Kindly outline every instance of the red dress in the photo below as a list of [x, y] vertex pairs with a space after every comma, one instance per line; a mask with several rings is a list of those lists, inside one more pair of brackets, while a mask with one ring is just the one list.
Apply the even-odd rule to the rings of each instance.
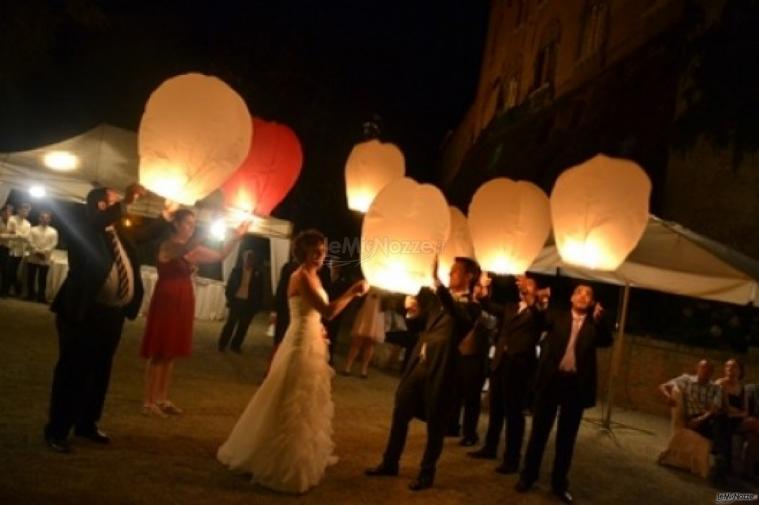
[[192, 269], [190, 264], [182, 258], [176, 258], [166, 262], [158, 262], [158, 277], [151, 301], [141, 347], [140, 354], [143, 358], [157, 357], [168, 358], [184, 357], [190, 355], [193, 329], [195, 299], [192, 281], [191, 282]]

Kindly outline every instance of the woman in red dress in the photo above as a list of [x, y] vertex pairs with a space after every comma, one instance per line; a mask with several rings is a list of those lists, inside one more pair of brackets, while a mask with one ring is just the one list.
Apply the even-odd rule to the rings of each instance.
[[191, 210], [181, 209], [174, 213], [172, 235], [160, 245], [157, 264], [158, 279], [152, 296], [140, 353], [142, 357], [147, 359], [145, 400], [142, 414], [164, 417], [168, 414], [178, 415], [183, 412], [167, 399], [174, 358], [189, 356], [191, 350], [194, 315], [194, 294], [191, 276], [199, 264], [219, 262], [229, 254], [247, 229], [248, 222], [241, 224], [236, 231], [234, 238], [226, 243], [221, 251], [216, 251], [203, 246], [193, 239], [197, 219]]

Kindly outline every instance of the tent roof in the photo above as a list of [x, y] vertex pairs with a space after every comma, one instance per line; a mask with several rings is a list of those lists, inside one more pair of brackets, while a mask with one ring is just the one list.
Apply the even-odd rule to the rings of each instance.
[[562, 261], [554, 243], [546, 246], [531, 267], [530, 272], [554, 274], [558, 271], [570, 277], [654, 290], [668, 293], [737, 304], [755, 303], [759, 296], [759, 262], [710, 239], [702, 236], [675, 223], [651, 216], [641, 240], [622, 265], [615, 272], [599, 272], [567, 264]]
[[[83, 202], [89, 192], [96, 184], [122, 190], [139, 179], [139, 158], [137, 148], [137, 136], [135, 132], [105, 124], [101, 124], [93, 129], [63, 141], [29, 150], [0, 154], [0, 197], [13, 189], [28, 189], [34, 184], [42, 184], [51, 198]], [[252, 233], [268, 236], [289, 237], [292, 227], [290, 222], [270, 217], [255, 217]], [[45, 155], [54, 151], [63, 151], [76, 155], [80, 163], [76, 169], [67, 172], [53, 171], [42, 162]], [[155, 216], [162, 210], [163, 198], [150, 194], [128, 208], [130, 212], [148, 216]], [[217, 217], [215, 213], [201, 208], [198, 214], [200, 221], [209, 221]], [[6, 199], [2, 197], [0, 204]]]
[[[34, 183], [43, 183], [51, 196], [71, 200], [83, 201], [88, 191], [96, 184], [117, 188], [123, 188], [138, 179], [138, 158], [135, 132], [104, 124], [102, 124], [86, 132], [60, 142], [25, 151], [0, 154], [0, 181], [17, 189], [27, 188]], [[43, 156], [54, 151], [64, 151], [75, 155], [79, 160], [79, 166], [74, 170], [67, 172], [54, 171], [44, 165]]]

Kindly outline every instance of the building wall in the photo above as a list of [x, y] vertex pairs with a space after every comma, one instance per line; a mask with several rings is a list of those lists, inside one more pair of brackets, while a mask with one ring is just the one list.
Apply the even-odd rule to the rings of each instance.
[[670, 152], [664, 196], [664, 215], [669, 218], [754, 258], [759, 258], [759, 155], [746, 155], [738, 168], [732, 168], [732, 153], [728, 150], [718, 150], [700, 140], [695, 147], [684, 153]]
[[[554, 98], [558, 97], [593, 79], [604, 67], [622, 59], [652, 38], [666, 30], [681, 18], [684, 0], [492, 0], [487, 39], [476, 98], [470, 109], [447, 143], [444, 153], [442, 180], [444, 186], [453, 179], [471, 143], [471, 131], [477, 137], [496, 115], [509, 110], [504, 100], [509, 94], [509, 85], [512, 78], [517, 80], [515, 105], [523, 103], [535, 92], [535, 69], [539, 54], [548, 40], [556, 36], [557, 46], [553, 84], [550, 90], [543, 90]], [[585, 26], [589, 26], [589, 13], [595, 5], [601, 5], [603, 14], [599, 50], [582, 54], [580, 48]]]
[[[753, 348], [745, 355], [734, 355], [728, 352], [676, 344], [634, 335], [627, 335], [619, 377], [615, 381], [614, 406], [632, 409], [663, 416], [669, 416], [669, 409], [658, 390], [659, 385], [683, 373], [694, 373], [695, 366], [700, 359], [707, 358], [712, 362], [715, 368], [714, 380], [722, 375], [724, 362], [735, 356], [744, 363], [746, 374], [744, 383], [759, 383], [759, 349]], [[606, 397], [611, 349], [598, 350], [599, 378], [599, 401], [605, 401]]]

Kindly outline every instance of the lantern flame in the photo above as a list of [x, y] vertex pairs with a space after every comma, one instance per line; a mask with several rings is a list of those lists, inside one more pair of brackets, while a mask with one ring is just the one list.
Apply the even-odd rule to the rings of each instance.
[[350, 209], [363, 213], [367, 212], [375, 196], [371, 190], [367, 189], [357, 189], [349, 195], [349, 200], [348, 205]]

